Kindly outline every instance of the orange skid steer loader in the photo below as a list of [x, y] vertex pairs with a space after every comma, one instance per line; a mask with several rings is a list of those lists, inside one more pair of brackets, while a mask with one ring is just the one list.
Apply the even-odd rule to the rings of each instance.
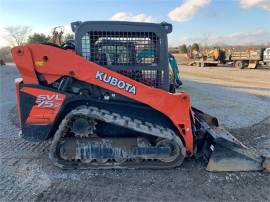
[[[263, 170], [263, 157], [249, 150], [240, 142], [228, 132], [218, 126], [218, 120], [190, 106], [190, 96], [185, 92], [175, 93], [176, 81], [169, 76], [167, 34], [172, 31], [172, 25], [164, 22], [159, 24], [149, 23], [93, 21], [83, 22], [78, 21], [70, 24], [75, 34], [74, 42], [58, 46], [54, 44], [33, 44], [12, 48], [12, 54], [17, 67], [22, 77], [15, 80], [22, 137], [30, 141], [45, 141], [51, 138], [49, 157], [54, 164], [64, 169], [101, 168], [172, 168], [181, 165], [185, 158], [195, 156], [210, 160], [207, 169], [211, 171], [234, 171]], [[137, 56], [146, 51], [153, 53], [142, 58]]]

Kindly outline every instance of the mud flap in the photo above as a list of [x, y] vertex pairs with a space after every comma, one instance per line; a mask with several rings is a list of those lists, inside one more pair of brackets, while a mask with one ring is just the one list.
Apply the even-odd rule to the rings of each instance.
[[251, 60], [250, 62], [249, 60], [248, 69], [255, 69], [257, 65], [257, 61], [253, 60], [255, 61]]
[[256, 153], [255, 151], [243, 147], [235, 144], [224, 139], [219, 138], [215, 140], [216, 145], [213, 152], [212, 153], [207, 166], [207, 170], [212, 172], [233, 171], [261, 171], [265, 168], [263, 168], [263, 164], [264, 158]]

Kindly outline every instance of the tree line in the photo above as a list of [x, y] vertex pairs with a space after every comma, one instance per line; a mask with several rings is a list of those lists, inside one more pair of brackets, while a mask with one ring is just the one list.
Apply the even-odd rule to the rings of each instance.
[[188, 45], [188, 46], [185, 44], [180, 45], [178, 48], [180, 53], [185, 54], [189, 52], [195, 51], [199, 51], [200, 49], [199, 44], [197, 43], [193, 43], [192, 45]]
[[[38, 43], [51, 42], [53, 36], [49, 35], [45, 35], [44, 33], [32, 33], [31, 35], [31, 27], [27, 26], [9, 26], [5, 28], [6, 34], [4, 37], [8, 43], [10, 45], [0, 48], [0, 59], [2, 59], [7, 62], [11, 62], [12, 60], [10, 51], [12, 47], [17, 46], [18, 46], [30, 43]], [[63, 36], [63, 41], [75, 38], [73, 34], [68, 33]]]
[[[51, 41], [53, 36], [49, 35], [46, 35], [42, 33], [36, 33], [30, 34], [31, 32], [31, 27], [27, 26], [9, 26], [5, 28], [6, 33], [5, 39], [9, 42], [9, 46], [17, 46], [22, 45], [28, 43], [40, 43], [47, 42]], [[63, 36], [64, 40], [70, 39], [74, 38], [74, 35], [69, 33]]]

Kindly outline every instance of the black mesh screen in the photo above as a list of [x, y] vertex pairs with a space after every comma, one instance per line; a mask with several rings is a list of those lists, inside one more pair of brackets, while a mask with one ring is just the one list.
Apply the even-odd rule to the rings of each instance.
[[163, 71], [157, 70], [118, 70], [117, 72], [135, 80], [142, 83], [147, 85], [150, 86], [154, 87], [159, 88], [162, 83], [163, 79], [162, 81], [163, 75]]
[[[106, 67], [117, 67], [117, 73], [118, 72], [135, 80], [154, 87], [160, 87], [162, 82], [163, 72], [159, 70], [155, 70], [155, 66], [160, 62], [159, 52], [160, 46], [160, 40], [155, 33], [151, 32], [105, 32], [91, 31], [82, 37], [82, 56], [89, 60]], [[138, 70], [131, 70], [133, 66], [139, 66], [142, 68]], [[148, 67], [146, 71], [145, 69], [146, 65]]]
[[145, 64], [149, 64], [153, 65], [159, 63], [159, 49], [160, 41], [156, 34], [151, 32], [99, 32], [93, 31], [95, 32], [88, 32], [82, 39], [82, 52], [83, 56], [87, 59], [103, 65], [124, 65]]

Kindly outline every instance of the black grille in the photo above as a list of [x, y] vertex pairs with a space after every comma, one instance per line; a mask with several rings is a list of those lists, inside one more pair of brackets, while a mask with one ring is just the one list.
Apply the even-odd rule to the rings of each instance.
[[159, 63], [159, 51], [160, 41], [156, 34], [151, 32], [100, 32], [95, 31], [86, 33], [82, 38], [82, 54], [85, 58], [94, 62], [101, 65], [114, 66], [130, 66], [138, 64], [143, 64], [154, 65]]
[[160, 57], [159, 53], [160, 47], [160, 40], [155, 33], [151, 32], [106, 32], [92, 31], [86, 33], [82, 38], [82, 56], [89, 60], [101, 65], [112, 69], [122, 74], [135, 80], [143, 83], [147, 85], [159, 88], [162, 84], [164, 73], [163, 71], [154, 68], [160, 63]]

